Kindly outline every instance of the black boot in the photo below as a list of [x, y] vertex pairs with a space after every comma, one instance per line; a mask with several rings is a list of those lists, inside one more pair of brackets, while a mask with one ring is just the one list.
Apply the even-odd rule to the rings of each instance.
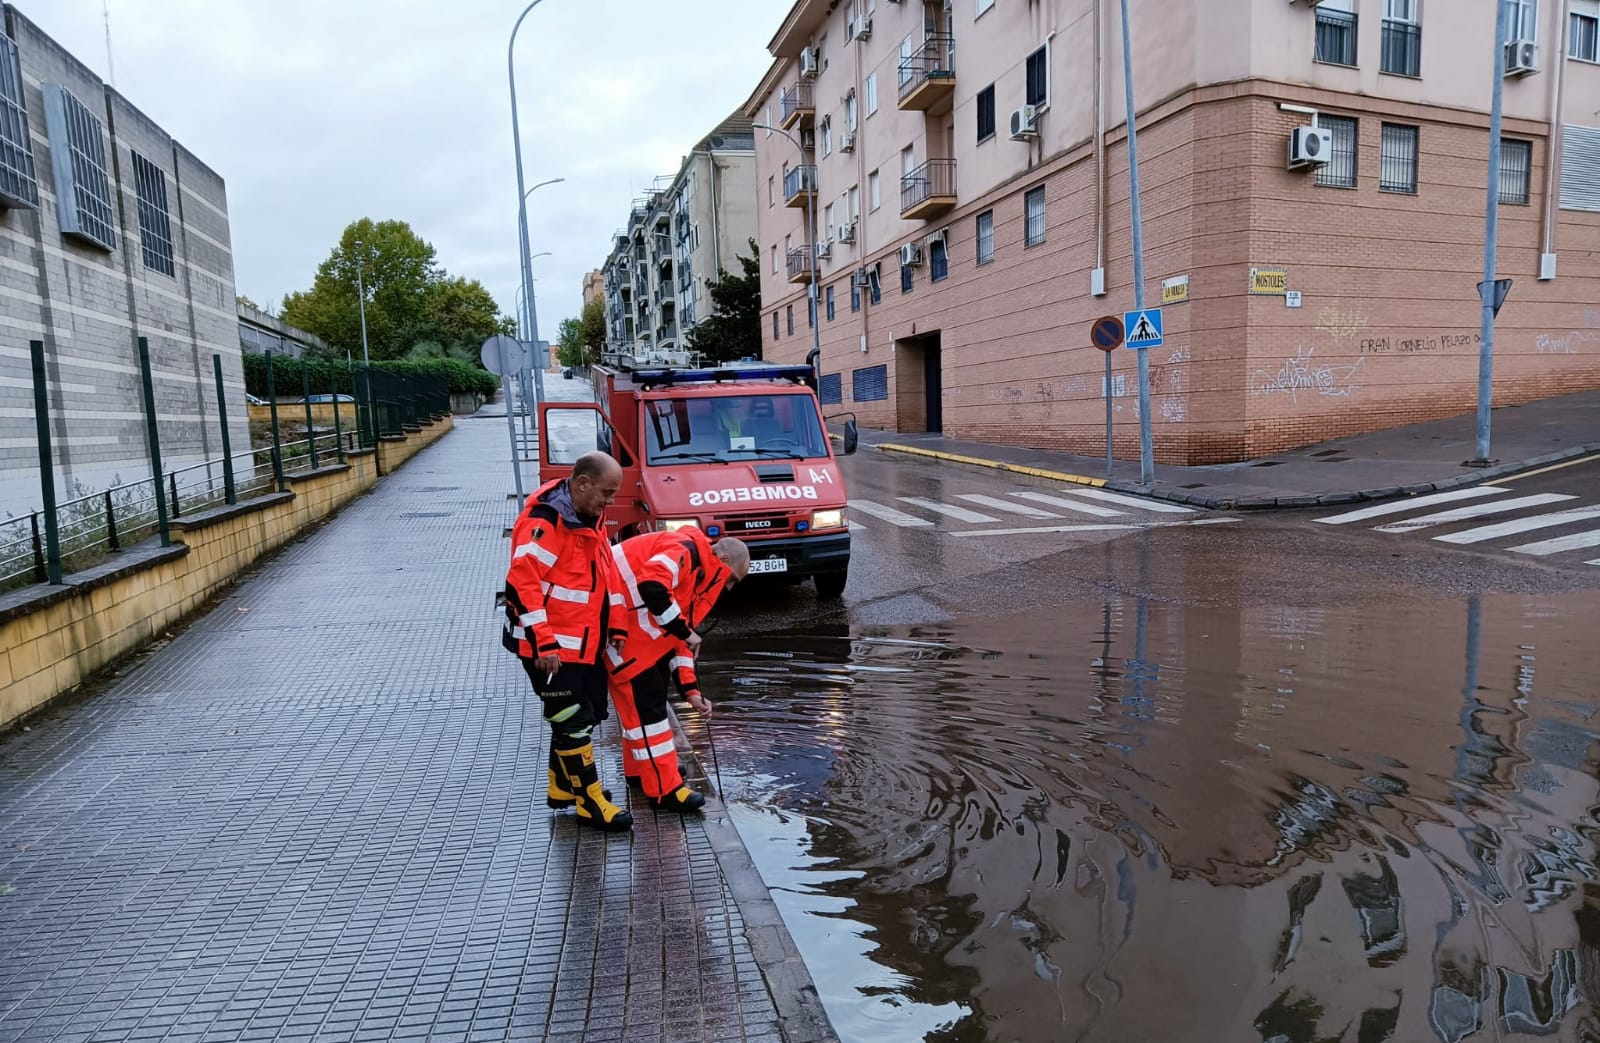
[[699, 811], [705, 804], [705, 797], [686, 785], [682, 785], [672, 792], [661, 797], [652, 799], [652, 803], [660, 809], [686, 813]]
[[582, 747], [557, 751], [569, 788], [575, 799], [576, 818], [582, 824], [608, 832], [619, 832], [631, 829], [632, 821], [631, 814], [611, 803], [600, 783], [594, 762], [592, 744], [585, 743]]

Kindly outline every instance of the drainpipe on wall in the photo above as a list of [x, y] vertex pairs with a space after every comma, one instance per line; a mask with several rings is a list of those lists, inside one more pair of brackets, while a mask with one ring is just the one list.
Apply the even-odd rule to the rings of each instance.
[[1540, 281], [1553, 280], [1556, 276], [1556, 230], [1560, 173], [1563, 142], [1563, 128], [1562, 117], [1564, 93], [1564, 72], [1568, 59], [1570, 23], [1565, 3], [1556, 7], [1561, 20], [1560, 41], [1553, 78], [1547, 168], [1539, 277]]
[[1106, 166], [1105, 159], [1105, 124], [1103, 78], [1103, 41], [1102, 12], [1104, 0], [1095, 0], [1093, 11], [1094, 19], [1094, 98], [1095, 120], [1095, 225], [1096, 259], [1094, 269], [1091, 273], [1091, 295], [1098, 296], [1105, 295], [1105, 240], [1106, 236], [1105, 209]]

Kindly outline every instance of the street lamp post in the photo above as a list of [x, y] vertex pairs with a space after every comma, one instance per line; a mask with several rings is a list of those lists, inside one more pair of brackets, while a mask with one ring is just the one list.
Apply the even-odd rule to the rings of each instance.
[[[361, 254], [364, 247], [360, 240], [354, 240], [354, 256], [357, 268], [358, 284], [358, 303], [363, 351], [363, 381], [368, 417], [368, 427], [375, 447], [377, 438], [375, 404], [372, 388], [367, 328], [364, 304], [365, 297], [363, 272], [361, 262]], [[338, 408], [337, 396], [335, 396], [335, 412]]]
[[[524, 20], [542, 0], [531, 0], [516, 20], [508, 40], [507, 53], [508, 79], [519, 206], [519, 255], [525, 298], [532, 302], [530, 251], [526, 208], [527, 196], [533, 191], [525, 186], [515, 85], [514, 46], [517, 34]], [[536, 400], [542, 402], [544, 395], [542, 368], [535, 368]], [[533, 327], [530, 331], [536, 345], [538, 336], [535, 317], [530, 310], [530, 323]]]
[[[815, 218], [815, 197], [819, 187], [815, 181], [816, 173], [812, 173], [813, 180], [806, 198], [806, 207], [811, 268], [808, 290], [808, 305], [810, 312], [813, 346], [817, 368], [821, 366], [820, 339], [821, 318], [818, 291], [818, 242]], [[806, 176], [803, 172], [807, 164], [805, 150], [795, 138], [787, 132], [763, 123], [754, 123], [754, 128], [778, 133], [796, 147], [801, 159], [802, 179]]]

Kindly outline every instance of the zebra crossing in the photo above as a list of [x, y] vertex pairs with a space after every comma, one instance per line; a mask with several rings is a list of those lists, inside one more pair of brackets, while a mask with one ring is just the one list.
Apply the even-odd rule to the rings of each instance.
[[[1453, 546], [1472, 546], [1567, 563], [1563, 555], [1574, 555], [1573, 562], [1582, 558], [1582, 553], [1600, 545], [1600, 506], [1571, 504], [1578, 496], [1564, 493], [1540, 493], [1511, 496], [1512, 489], [1489, 485], [1461, 489], [1376, 505], [1312, 520], [1331, 527], [1376, 522], [1369, 530], [1394, 536], [1423, 532], [1430, 541]], [[1524, 535], [1562, 526], [1588, 526], [1577, 531], [1524, 542]], [[1451, 527], [1451, 531], [1429, 536], [1423, 531]], [[1587, 565], [1600, 565], [1600, 559], [1582, 561]]]
[[[923, 496], [884, 497], [885, 502], [859, 498], [849, 499], [851, 529], [868, 530], [883, 522], [894, 528], [931, 530], [959, 537], [976, 537], [1042, 533], [1111, 532], [1144, 528], [1160, 524], [1201, 524], [1200, 512], [1193, 508], [1085, 487], [1067, 487], [1045, 491], [1033, 488], [1011, 490], [1004, 493], [955, 493], [941, 500]], [[1205, 518], [1204, 523], [1215, 524], [1233, 519]]]

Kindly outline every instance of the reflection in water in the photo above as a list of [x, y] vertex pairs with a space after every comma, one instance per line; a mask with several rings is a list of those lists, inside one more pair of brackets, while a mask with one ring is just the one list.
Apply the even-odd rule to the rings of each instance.
[[1036, 617], [866, 633], [839, 628], [786, 635], [718, 633], [700, 673], [720, 703], [716, 741], [735, 816], [845, 1040], [1079, 1040], [1447, 1041], [1520, 1035], [1600, 1040], [1600, 874], [1597, 870], [1595, 600], [1576, 596], [1352, 609], [1178, 607], [1123, 597]]

